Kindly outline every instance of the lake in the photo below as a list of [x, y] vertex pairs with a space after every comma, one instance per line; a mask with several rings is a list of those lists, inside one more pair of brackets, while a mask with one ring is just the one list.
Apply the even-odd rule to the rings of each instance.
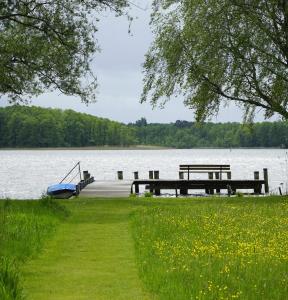
[[[157, 150], [0, 150], [0, 198], [27, 199], [32, 199], [39, 198], [46, 190], [49, 185], [58, 183], [75, 164], [80, 161], [82, 170], [88, 170], [96, 180], [111, 180], [116, 179], [118, 169], [124, 171], [124, 179], [133, 179], [133, 171], [139, 171], [139, 178], [148, 178], [148, 170], [160, 170], [160, 178], [173, 179], [178, 178], [179, 164], [231, 164], [232, 179], [253, 179], [253, 171], [260, 171], [260, 178], [263, 178], [263, 168], [268, 168], [270, 189], [271, 192], [278, 193], [278, 187], [283, 185], [283, 190], [287, 192], [288, 186], [288, 155], [287, 150], [280, 149], [165, 149]], [[194, 178], [202, 178], [207, 175], [195, 174]]]

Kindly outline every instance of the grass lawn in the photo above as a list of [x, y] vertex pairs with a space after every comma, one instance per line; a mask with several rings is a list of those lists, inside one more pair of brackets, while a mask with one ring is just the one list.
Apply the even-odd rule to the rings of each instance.
[[[27, 300], [57, 300], [146, 299], [171, 299], [175, 300], [194, 299], [287, 299], [288, 291], [288, 197], [255, 197], [250, 198], [160, 199], [137, 198], [123, 199], [74, 199], [61, 202], [67, 210], [57, 206], [39, 205], [37, 201], [29, 202], [17, 201], [13, 202], [14, 208], [7, 209], [0, 200], [0, 234], [3, 226], [7, 233], [0, 235], [3, 246], [0, 250], [0, 256], [13, 256], [20, 262], [21, 276], [12, 267], [9, 274], [19, 279]], [[0, 297], [1, 295], [1, 281], [4, 288], [7, 282], [0, 260]], [[7, 296], [4, 300], [21, 299]], [[63, 216], [64, 211], [69, 211], [69, 216]], [[18, 253], [26, 253], [25, 258]]]
[[38, 258], [25, 265], [24, 271], [25, 283], [25, 289], [29, 300], [64, 300], [73, 299], [77, 300], [84, 299], [90, 300], [113, 299], [151, 299], [144, 292], [136, 267], [133, 242], [130, 232], [129, 216], [132, 208], [131, 201], [127, 200], [73, 200], [66, 203], [71, 213], [71, 217], [59, 229], [56, 235], [46, 246], [44, 250]]

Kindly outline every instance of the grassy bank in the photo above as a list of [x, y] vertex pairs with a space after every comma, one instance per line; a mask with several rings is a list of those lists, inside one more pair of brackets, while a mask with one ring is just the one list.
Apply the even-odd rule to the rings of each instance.
[[286, 299], [288, 294], [288, 198], [270, 197], [266, 198], [219, 199], [170, 201], [162, 201], [137, 211], [133, 218], [134, 238], [135, 238], [138, 262], [141, 277], [152, 293], [156, 293], [161, 299]]
[[21, 266], [30, 258], [31, 258], [40, 251], [46, 239], [53, 234], [60, 220], [64, 218], [67, 214], [66, 209], [57, 203], [48, 199], [44, 199], [40, 201], [12, 201], [10, 200], [0, 201], [0, 300], [24, 299], [20, 271]]
[[286, 299], [288, 292], [288, 197], [283, 197], [254, 198], [168, 199], [131, 198], [127, 199], [74, 199], [60, 202], [40, 201], [0, 201], [0, 253], [1, 257], [0, 280], [0, 300], [22, 299], [25, 294], [27, 300], [81, 299], [85, 300], [132, 299], [257, 299]]

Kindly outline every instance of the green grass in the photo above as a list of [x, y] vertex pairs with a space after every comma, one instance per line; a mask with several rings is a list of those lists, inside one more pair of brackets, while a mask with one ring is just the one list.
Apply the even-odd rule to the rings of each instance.
[[67, 214], [66, 210], [57, 203], [48, 199], [44, 199], [40, 201], [12, 201], [10, 200], [0, 201], [0, 300], [23, 299], [23, 292], [20, 280], [20, 275], [19, 267], [35, 254], [39, 252], [45, 240], [52, 234], [60, 220]]
[[55, 236], [46, 246], [43, 252], [35, 259], [31, 261], [24, 267], [25, 283], [25, 290], [29, 299], [42, 300], [54, 300], [82, 299], [92, 300], [111, 299], [148, 299], [149, 297], [144, 291], [136, 267], [132, 235], [130, 231], [130, 214], [133, 208], [133, 203], [137, 200], [109, 200], [73, 200], [66, 203], [71, 213], [71, 217], [60, 227]]
[[152, 205], [138, 210], [133, 216], [133, 226], [138, 265], [142, 279], [151, 292], [157, 294], [160, 299], [277, 299], [287, 299], [288, 295], [288, 198], [270, 197], [268, 198], [252, 198], [175, 200], [154, 201]]
[[43, 201], [0, 201], [0, 300], [7, 300], [32, 300], [51, 300], [166, 299], [272, 299], [286, 299], [288, 294], [288, 197], [251, 198], [169, 199], [133, 198], [127, 199], [76, 199], [58, 202], [47, 199]]

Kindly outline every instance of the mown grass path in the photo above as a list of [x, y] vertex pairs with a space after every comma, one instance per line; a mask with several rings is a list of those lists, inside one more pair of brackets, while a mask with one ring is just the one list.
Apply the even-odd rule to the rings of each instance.
[[133, 241], [129, 228], [129, 217], [132, 208], [130, 200], [74, 200], [67, 204], [72, 213], [68, 220], [60, 226], [55, 236], [46, 246], [38, 257], [30, 261], [23, 270], [25, 281], [25, 291], [28, 300], [72, 300], [132, 299], [151, 299], [143, 290], [142, 284], [138, 277], [135, 261]]

